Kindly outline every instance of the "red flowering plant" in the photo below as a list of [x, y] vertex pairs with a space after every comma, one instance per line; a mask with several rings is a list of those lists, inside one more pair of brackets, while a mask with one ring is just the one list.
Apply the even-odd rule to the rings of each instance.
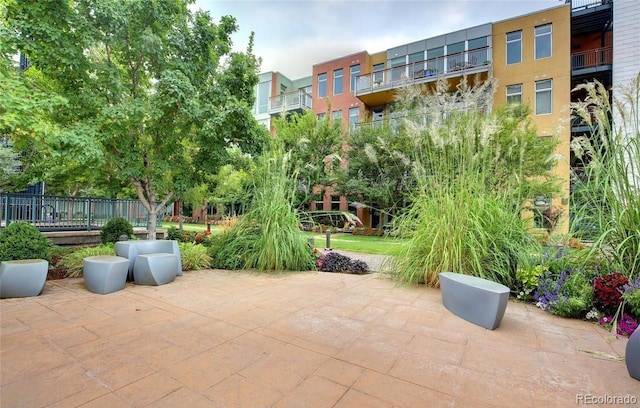
[[621, 303], [622, 303], [624, 288], [629, 283], [627, 277], [618, 271], [604, 276], [594, 279], [594, 305], [606, 316], [610, 316], [615, 315]]

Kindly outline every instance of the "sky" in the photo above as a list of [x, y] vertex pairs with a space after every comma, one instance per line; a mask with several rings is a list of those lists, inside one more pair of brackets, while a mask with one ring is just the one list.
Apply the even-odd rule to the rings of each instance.
[[254, 54], [262, 59], [261, 72], [278, 71], [292, 80], [312, 75], [312, 65], [365, 50], [371, 54], [404, 44], [491, 22], [495, 22], [552, 7], [561, 6], [565, 0], [346, 0], [196, 0], [194, 8], [208, 11], [215, 22], [222, 16], [230, 15], [236, 18], [240, 30], [232, 37], [235, 51], [246, 51], [251, 31], [255, 32]]

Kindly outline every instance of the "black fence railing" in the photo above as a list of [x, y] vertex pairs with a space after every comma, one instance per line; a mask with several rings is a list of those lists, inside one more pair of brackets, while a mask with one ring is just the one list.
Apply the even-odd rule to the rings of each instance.
[[[102, 228], [110, 219], [118, 217], [124, 218], [135, 227], [147, 227], [149, 219], [148, 212], [139, 200], [116, 199], [89, 197], [50, 196], [40, 195], [9, 193], [0, 193], [0, 229], [14, 222], [28, 222], [35, 226], [41, 231], [51, 231], [94, 230]], [[161, 226], [163, 212], [160, 211], [157, 218], [158, 226]]]

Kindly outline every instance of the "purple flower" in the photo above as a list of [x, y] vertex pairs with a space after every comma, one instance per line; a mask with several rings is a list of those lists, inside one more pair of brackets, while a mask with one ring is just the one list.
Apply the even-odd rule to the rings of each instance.
[[617, 334], [620, 335], [630, 336], [637, 329], [638, 325], [634, 318], [629, 315], [625, 313], [619, 321], [618, 323]]

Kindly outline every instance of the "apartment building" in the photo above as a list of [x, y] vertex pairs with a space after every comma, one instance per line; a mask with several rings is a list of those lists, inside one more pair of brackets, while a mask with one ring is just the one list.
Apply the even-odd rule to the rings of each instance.
[[[311, 110], [319, 116], [331, 115], [331, 120], [343, 120], [346, 131], [365, 120], [381, 121], [389, 115], [397, 90], [409, 83], [428, 87], [444, 77], [453, 89], [464, 75], [481, 81], [492, 76], [498, 80], [494, 101], [495, 106], [510, 102], [523, 102], [532, 107], [532, 120], [541, 137], [557, 136], [560, 141], [557, 153], [563, 157], [554, 170], [562, 181], [562, 193], [552, 201], [546, 197], [531, 197], [540, 209], [553, 205], [562, 209], [560, 231], [568, 231], [571, 189], [571, 168], [580, 166], [571, 155], [570, 144], [572, 138], [583, 134], [589, 129], [570, 117], [570, 103], [585, 96], [571, 90], [578, 84], [596, 79], [608, 87], [636, 76], [640, 70], [640, 41], [636, 27], [640, 17], [640, 3], [634, 0], [567, 0], [564, 4], [540, 11], [416, 41], [371, 54], [367, 51], [333, 59], [310, 67], [312, 84], [309, 92], [312, 96]], [[322, 200], [311, 205], [316, 208], [356, 211], [344, 199], [331, 195], [330, 191]], [[385, 221], [358, 208], [357, 215], [368, 225], [375, 227]], [[279, 91], [273, 78], [272, 95]]]

